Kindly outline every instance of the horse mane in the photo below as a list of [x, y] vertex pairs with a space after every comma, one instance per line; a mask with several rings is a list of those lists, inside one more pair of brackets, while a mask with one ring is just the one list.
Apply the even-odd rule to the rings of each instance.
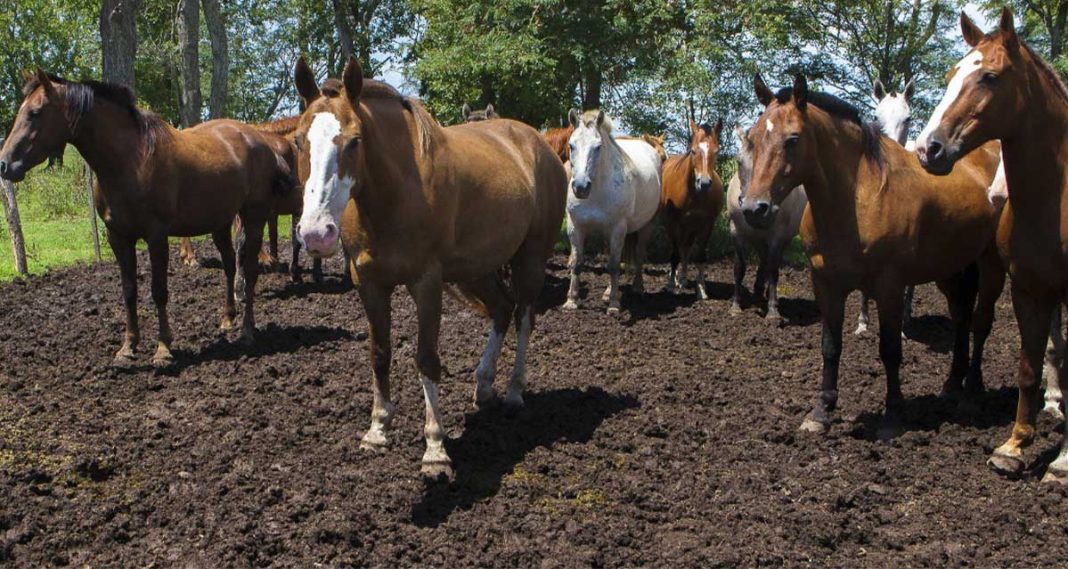
[[[862, 135], [862, 151], [866, 157], [882, 169], [885, 164], [885, 157], [882, 152], [881, 140], [883, 136], [880, 125], [877, 121], [865, 123], [858, 108], [840, 98], [830, 94], [818, 91], [808, 91], [807, 102], [824, 111], [836, 119], [851, 123], [860, 128]], [[781, 88], [774, 96], [780, 104], [784, 104], [792, 99], [793, 87]]]
[[[132, 120], [142, 140], [142, 159], [152, 155], [159, 141], [167, 139], [171, 136], [170, 127], [162, 117], [155, 113], [138, 108], [133, 90], [126, 86], [92, 80], [70, 81], [56, 75], [48, 74], [50, 81], [65, 86], [66, 112], [71, 131], [76, 134], [84, 116], [90, 112], [97, 98], [125, 109]], [[28, 79], [22, 90], [24, 98], [30, 96], [41, 84], [36, 75]]]
[[1035, 53], [1031, 47], [1021, 39], [1017, 39], [1018, 42], [1034, 62], [1042, 75], [1053, 85], [1057, 95], [1062, 99], [1062, 101], [1068, 103], [1068, 89], [1060, 75], [1044, 58]]
[[254, 128], [263, 132], [285, 136], [293, 133], [299, 125], [300, 119], [300, 115], [296, 115], [258, 124]]

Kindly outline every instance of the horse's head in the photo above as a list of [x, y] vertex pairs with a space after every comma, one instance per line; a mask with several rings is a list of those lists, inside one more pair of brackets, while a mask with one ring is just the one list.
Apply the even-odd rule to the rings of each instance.
[[462, 109], [462, 114], [463, 118], [466, 123], [483, 121], [487, 120], [500, 118], [496, 112], [492, 104], [488, 104], [484, 110], [473, 110], [469, 105], [465, 103]]
[[873, 95], [877, 104], [875, 111], [876, 116], [885, 134], [903, 146], [907, 143], [908, 132], [912, 119], [911, 108], [909, 102], [912, 97], [914, 88], [912, 79], [907, 83], [903, 91], [899, 93], [895, 91], [886, 91], [881, 81], [876, 80], [873, 91]]
[[71, 123], [69, 110], [73, 102], [68, 100], [66, 82], [57, 77], [50, 76], [38, 68], [35, 73], [26, 77], [27, 81], [23, 89], [24, 100], [18, 111], [11, 131], [0, 153], [0, 176], [11, 181], [21, 181], [25, 176], [26, 172], [50, 157], [62, 152], [65, 145], [72, 137], [74, 127]]
[[707, 124], [699, 125], [691, 119], [690, 123], [691, 137], [689, 151], [694, 172], [694, 191], [700, 193], [708, 191], [712, 188], [712, 183], [717, 158], [720, 148], [719, 140], [723, 125], [722, 118], [718, 120], [714, 127]]
[[607, 140], [611, 135], [611, 123], [606, 117], [603, 111], [597, 110], [588, 111], [581, 113], [576, 109], [572, 109], [569, 113], [569, 120], [574, 129], [569, 139], [570, 155], [572, 168], [571, 189], [576, 198], [583, 199], [589, 197], [593, 184], [593, 177], [603, 145], [611, 143]]
[[809, 113], [807, 80], [801, 75], [796, 76], [793, 89], [784, 89], [775, 96], [758, 73], [753, 81], [758, 100], [765, 106], [765, 111], [741, 141], [744, 148], [749, 151], [752, 167], [751, 177], [746, 194], [741, 200], [741, 208], [747, 222], [754, 227], [765, 228], [771, 225], [782, 202], [796, 186], [801, 185], [808, 168], [814, 163], [814, 153], [817, 142], [808, 123]]
[[302, 57], [295, 66], [295, 83], [306, 107], [294, 135], [294, 140], [299, 152], [298, 170], [304, 189], [303, 210], [297, 229], [297, 235], [310, 254], [319, 257], [332, 256], [339, 250], [340, 219], [350, 197], [350, 192], [358, 188], [358, 181], [365, 170], [365, 162], [360, 119], [356, 111], [363, 84], [363, 71], [355, 58], [349, 57], [341, 83], [328, 82], [321, 88], [317, 86], [314, 73]]
[[985, 35], [965, 13], [961, 12], [961, 28], [964, 39], [973, 49], [951, 69], [947, 76], [948, 88], [917, 141], [916, 150], [921, 163], [928, 172], [941, 175], [948, 174], [956, 161], [989, 140], [1011, 138], [1019, 116], [1031, 101], [1026, 74], [1026, 61], [1030, 54], [1016, 34], [1011, 10], [1004, 7], [997, 31]]

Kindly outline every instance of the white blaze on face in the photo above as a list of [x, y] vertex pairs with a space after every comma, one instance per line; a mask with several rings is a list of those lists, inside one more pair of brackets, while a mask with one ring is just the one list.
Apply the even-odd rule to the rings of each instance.
[[707, 159], [709, 152], [709, 142], [702, 142], [698, 144], [698, 146], [704, 158]]
[[875, 112], [885, 134], [904, 146], [907, 141], [908, 120], [911, 116], [911, 109], [904, 95], [900, 94], [886, 96], [879, 102]]
[[767, 119], [766, 122], [766, 129], [768, 133], [769, 133], [773, 132], [774, 128], [774, 126], [773, 122], [769, 119]]
[[307, 135], [310, 155], [310, 172], [304, 188], [304, 207], [300, 223], [302, 232], [318, 231], [328, 223], [337, 225], [348, 199], [353, 180], [348, 177], [339, 178], [339, 150], [337, 139], [341, 132], [341, 125], [333, 113], [323, 112], [315, 115]]
[[933, 131], [938, 128], [946, 111], [953, 104], [960, 94], [967, 79], [981, 68], [983, 56], [978, 50], [973, 50], [955, 65], [955, 72], [942, 99], [935, 109], [927, 124], [917, 139], [916, 144], [918, 148], [926, 148], [928, 138]]

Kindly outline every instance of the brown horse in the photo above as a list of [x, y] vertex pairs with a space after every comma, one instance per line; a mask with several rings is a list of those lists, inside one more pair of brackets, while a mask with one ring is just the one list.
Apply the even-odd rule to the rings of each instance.
[[[1010, 196], [998, 229], [997, 245], [1009, 268], [1013, 303], [1021, 338], [1021, 352], [1018, 374], [1019, 396], [1016, 418], [1010, 439], [994, 451], [989, 463], [999, 472], [1015, 476], [1024, 469], [1022, 449], [1034, 441], [1036, 416], [1041, 406], [1038, 392], [1047, 333], [1055, 307], [1068, 301], [1068, 138], [1068, 90], [1055, 70], [1031, 50], [1016, 34], [1011, 10], [1005, 8], [996, 31], [985, 35], [965, 14], [960, 15], [963, 37], [973, 50], [955, 66], [947, 92], [916, 146], [925, 168], [936, 174], [955, 173], [972, 150], [992, 139], [1003, 141], [1004, 168]], [[1059, 456], [1049, 465], [1045, 480], [1068, 483], [1068, 443], [1062, 442]], [[1068, 389], [1063, 361], [1058, 379], [1062, 390]]]
[[543, 135], [546, 141], [562, 162], [566, 164], [570, 161], [570, 150], [569, 141], [574, 129], [573, 124], [566, 127], [560, 128], [549, 128]]
[[152, 268], [152, 294], [159, 320], [159, 343], [152, 362], [164, 366], [173, 360], [170, 350], [172, 335], [167, 314], [168, 235], [186, 236], [211, 233], [222, 257], [226, 284], [222, 328], [231, 328], [236, 314], [234, 294], [235, 259], [229, 224], [238, 214], [252, 231], [241, 247], [240, 264], [247, 283], [242, 338], [251, 341], [254, 331], [252, 296], [258, 273], [256, 254], [260, 248], [264, 224], [275, 192], [288, 191], [293, 182], [290, 168], [258, 131], [234, 121], [214, 120], [180, 132], [167, 125], [159, 116], [137, 109], [133, 92], [125, 87], [92, 81], [72, 82], [38, 71], [23, 88], [24, 100], [0, 156], [0, 176], [21, 181], [26, 172], [67, 143], [74, 144], [98, 177], [93, 196], [97, 210], [106, 224], [108, 240], [120, 267], [126, 315], [124, 342], [115, 359], [119, 362], [131, 361], [140, 338], [137, 310], [136, 240], [147, 241]]
[[[876, 301], [880, 318], [880, 357], [887, 373], [886, 411], [878, 435], [887, 438], [899, 433], [902, 398], [899, 376], [902, 353], [901, 329], [905, 286], [936, 281], [948, 300], [957, 333], [947, 391], [980, 391], [983, 348], [993, 321], [994, 304], [1005, 279], [993, 242], [997, 214], [985, 195], [999, 162], [996, 143], [967, 156], [953, 176], [939, 177], [924, 173], [914, 155], [881, 134], [877, 125], [863, 124], [856, 108], [830, 95], [809, 91], [804, 76], [798, 76], [793, 86], [773, 94], [758, 76], [755, 82], [757, 96], [766, 109], [748, 135], [753, 161], [752, 179], [741, 207], [748, 223], [764, 228], [774, 220], [775, 211], [793, 188], [803, 185], [809, 201], [801, 226], [802, 243], [810, 261], [814, 293], [821, 310], [823, 330], [823, 380], [820, 398], [802, 425], [803, 430], [826, 432], [836, 403], [845, 301], [851, 291], [861, 289]], [[969, 324], [974, 320], [974, 355], [968, 364]], [[973, 317], [976, 294], [980, 299]]]
[[[567, 178], [562, 164], [537, 131], [519, 122], [502, 119], [441, 128], [419, 102], [408, 99], [384, 83], [364, 79], [360, 65], [351, 57], [345, 69], [341, 94], [318, 89], [310, 67], [300, 58], [295, 69], [296, 86], [306, 105], [297, 134], [305, 200], [298, 233], [312, 255], [332, 256], [341, 245], [353, 256], [352, 271], [369, 322], [371, 358], [375, 380], [371, 427], [361, 441], [364, 448], [383, 448], [387, 442], [386, 433], [395, 412], [390, 393], [389, 373], [391, 358], [391, 294], [397, 286], [405, 286], [416, 303], [419, 327], [416, 362], [426, 401], [426, 451], [421, 462], [424, 474], [451, 474], [451, 462], [443, 445], [444, 435], [438, 401], [438, 384], [441, 374], [438, 344], [444, 283], [455, 283], [460, 295], [484, 309], [493, 320], [488, 342], [476, 372], [475, 404], [483, 407], [498, 400], [493, 387], [497, 360], [513, 314], [517, 330], [516, 360], [504, 403], [512, 408], [522, 406], [525, 383], [525, 353], [534, 323], [533, 304], [543, 285], [546, 263], [562, 224]], [[503, 266], [510, 267], [510, 277], [505, 280]]]
[[[699, 125], [691, 119], [690, 123], [691, 137], [690, 146], [686, 154], [670, 156], [664, 164], [660, 211], [671, 243], [671, 269], [668, 279], [668, 290], [687, 286], [688, 267], [692, 251], [696, 244], [698, 269], [697, 291], [701, 300], [708, 300], [708, 295], [705, 286], [705, 264], [708, 241], [723, 209], [725, 201], [722, 182], [714, 168], [720, 147], [719, 140], [722, 128], [722, 119], [713, 127], [706, 124]], [[677, 269], [681, 259], [681, 270]]]
[[[296, 219], [299, 219], [303, 203], [303, 194], [296, 186], [292, 191], [274, 195], [272, 212], [267, 221], [269, 240], [263, 244], [258, 257], [260, 265], [272, 270], [279, 263], [278, 248], [278, 217], [289, 214], [292, 218], [290, 275], [293, 281], [299, 283], [302, 279], [302, 272], [299, 259], [300, 244], [295, 231]], [[296, 173], [296, 150], [291, 138], [299, 122], [300, 115], [296, 115], [253, 126], [261, 131], [277, 153], [285, 159], [292, 171]], [[179, 246], [179, 256], [182, 262], [190, 267], [198, 265], [190, 237], [182, 237]], [[323, 283], [322, 259], [313, 258], [313, 277], [316, 283]], [[233, 225], [235, 234], [241, 234], [242, 228], [240, 217], [236, 217]], [[240, 297], [241, 285], [237, 286]]]

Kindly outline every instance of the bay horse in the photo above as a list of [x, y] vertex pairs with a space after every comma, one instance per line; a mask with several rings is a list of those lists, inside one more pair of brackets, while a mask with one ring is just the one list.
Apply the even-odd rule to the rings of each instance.
[[[267, 221], [268, 241], [264, 242], [259, 253], [258, 260], [261, 266], [271, 269], [279, 264], [278, 247], [278, 218], [283, 215], [292, 216], [290, 275], [293, 282], [302, 282], [302, 271], [300, 263], [300, 243], [295, 231], [296, 221], [300, 215], [303, 203], [303, 195], [296, 186], [292, 191], [274, 195], [272, 212]], [[261, 131], [277, 153], [285, 159], [292, 172], [296, 173], [296, 150], [290, 138], [299, 121], [299, 116], [291, 116], [264, 123], [253, 125], [257, 130]], [[187, 266], [198, 266], [190, 237], [182, 237], [179, 246], [179, 258]], [[313, 258], [313, 280], [320, 285], [323, 281], [322, 259]], [[235, 217], [233, 226], [235, 234], [241, 235], [242, 225], [239, 217]], [[236, 285], [240, 297], [241, 285]]]
[[608, 268], [611, 281], [602, 298], [608, 304], [608, 314], [618, 314], [620, 310], [619, 272], [626, 240], [630, 239], [629, 247], [635, 272], [632, 288], [637, 293], [643, 292], [642, 264], [648, 239], [653, 229], [653, 220], [659, 208], [662, 164], [656, 149], [642, 139], [614, 139], [612, 121], [600, 110], [581, 112], [573, 108], [568, 115], [574, 130], [569, 140], [571, 159], [570, 191], [567, 196], [567, 231], [571, 246], [569, 265], [571, 280], [564, 309], [577, 309], [579, 299], [579, 277], [584, 258], [585, 238], [593, 232], [607, 237], [609, 252]]
[[319, 90], [311, 69], [302, 57], [295, 66], [295, 84], [306, 106], [296, 134], [304, 189], [304, 207], [297, 232], [312, 256], [334, 255], [341, 244], [352, 257], [351, 270], [368, 319], [374, 390], [371, 426], [361, 441], [364, 448], [377, 449], [387, 446], [387, 431], [396, 412], [390, 394], [391, 331], [391, 295], [396, 286], [405, 286], [418, 307], [418, 339], [415, 359], [426, 402], [425, 447], [421, 470], [429, 476], [452, 475], [451, 461], [443, 444], [445, 436], [439, 405], [440, 360], [438, 351], [443, 285], [453, 282], [458, 294], [483, 310], [493, 319], [487, 344], [476, 372], [475, 404], [483, 408], [498, 401], [493, 385], [502, 345], [514, 315], [517, 333], [516, 360], [503, 403], [512, 410], [522, 406], [526, 382], [525, 357], [534, 323], [534, 303], [543, 285], [546, 265], [562, 223], [567, 178], [561, 163], [537, 130], [508, 118], [442, 128], [419, 102], [405, 97], [384, 83], [364, 78], [361, 66], [353, 57], [346, 64], [341, 92]]
[[[1056, 71], [1017, 36], [1012, 11], [1004, 8], [997, 29], [986, 35], [965, 13], [960, 14], [962, 35], [972, 50], [952, 69], [949, 85], [929, 124], [917, 142], [917, 153], [925, 169], [938, 175], [953, 175], [969, 152], [990, 140], [1001, 139], [1005, 174], [1009, 196], [997, 233], [997, 245], [1009, 268], [1013, 305], [1021, 337], [1021, 349], [1018, 373], [1019, 398], [1014, 426], [1008, 440], [994, 451], [988, 463], [999, 473], [1016, 476], [1024, 470], [1023, 449], [1034, 442], [1043, 354], [1055, 308], [1068, 301], [1068, 138], [1068, 90]], [[1068, 483], [1068, 430], [1056, 459], [1050, 464], [1043, 480]], [[1063, 360], [1058, 380], [1062, 391], [1068, 386]]]
[[[772, 224], [777, 207], [793, 188], [803, 184], [809, 201], [801, 226], [802, 243], [810, 260], [813, 289], [821, 311], [823, 334], [823, 380], [819, 399], [801, 426], [803, 431], [826, 432], [838, 399], [838, 376], [846, 295], [856, 289], [867, 292], [876, 302], [880, 316], [880, 356], [886, 371], [887, 392], [884, 417], [877, 434], [884, 439], [900, 433], [902, 403], [899, 372], [902, 359], [901, 316], [905, 286], [936, 281], [948, 300], [956, 330], [953, 360], [945, 391], [982, 389], [981, 368], [983, 349], [992, 324], [995, 302], [1003, 286], [1004, 272], [992, 242], [997, 215], [985, 194], [997, 167], [997, 143], [992, 143], [964, 159], [954, 176], [940, 177], [925, 173], [912, 153], [883, 137], [876, 125], [863, 123], [856, 108], [831, 95], [809, 91], [805, 77], [798, 74], [792, 87], [773, 93], [758, 75], [754, 83], [757, 96], [766, 109], [748, 135], [753, 157], [752, 181], [741, 206], [748, 222], [759, 227]], [[969, 324], [974, 324], [974, 355], [968, 363]]]
[[719, 142], [723, 124], [721, 119], [713, 126], [706, 124], [699, 125], [691, 119], [689, 124], [691, 133], [690, 144], [685, 154], [670, 156], [664, 164], [660, 206], [663, 222], [671, 244], [671, 266], [667, 286], [669, 291], [688, 286], [688, 268], [691, 255], [696, 247], [698, 270], [696, 289], [700, 300], [708, 300], [708, 295], [705, 286], [705, 275], [708, 241], [723, 209], [725, 199], [722, 182], [715, 168], [720, 146]]
[[230, 329], [236, 316], [234, 297], [235, 257], [229, 225], [237, 214], [252, 231], [240, 248], [239, 263], [247, 284], [241, 339], [251, 342], [255, 330], [252, 297], [258, 274], [256, 255], [260, 248], [263, 228], [275, 193], [287, 191], [293, 182], [290, 169], [259, 131], [231, 120], [209, 121], [179, 132], [155, 115], [138, 109], [133, 92], [126, 87], [93, 81], [71, 82], [38, 69], [23, 88], [24, 100], [0, 156], [0, 176], [18, 182], [26, 173], [68, 142], [76, 147], [98, 177], [93, 196], [97, 212], [105, 222], [108, 240], [120, 268], [126, 317], [124, 340], [114, 359], [120, 364], [133, 360], [140, 337], [137, 308], [136, 240], [146, 240], [152, 267], [152, 296], [158, 314], [159, 342], [152, 363], [165, 366], [174, 361], [170, 349], [173, 338], [167, 312], [168, 236], [186, 236], [211, 233], [223, 261], [226, 289], [221, 328]]
[[486, 108], [482, 110], [473, 110], [469, 105], [465, 103], [461, 112], [464, 122], [468, 123], [475, 122], [501, 118], [496, 112], [492, 104], [488, 104]]
[[727, 201], [730, 230], [735, 249], [734, 286], [730, 315], [742, 314], [741, 300], [748, 250], [755, 249], [758, 256], [758, 264], [753, 291], [755, 295], [766, 300], [766, 320], [774, 324], [782, 324], [782, 318], [778, 309], [778, 280], [784, 251], [798, 233], [802, 215], [809, 204], [803, 187], [794, 188], [782, 202], [773, 222], [767, 227], [755, 227], [746, 221], [741, 205], [747, 192], [752, 172], [752, 160], [751, 147], [744, 129], [737, 125], [735, 132], [739, 145], [737, 168], [728, 185]]

